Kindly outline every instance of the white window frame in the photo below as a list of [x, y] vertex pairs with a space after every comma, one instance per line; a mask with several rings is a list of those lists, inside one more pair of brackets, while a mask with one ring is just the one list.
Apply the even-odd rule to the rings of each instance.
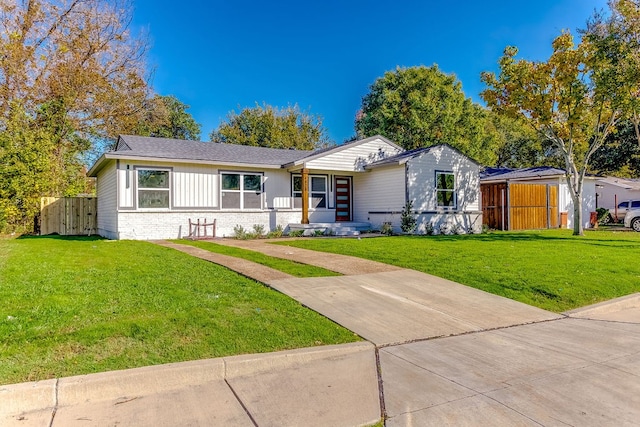
[[[171, 168], [153, 167], [146, 167], [142, 166], [140, 167], [135, 167], [136, 175], [135, 173], [136, 192], [135, 190], [136, 198], [136, 208], [139, 210], [170, 210], [172, 202], [172, 193], [171, 189], [172, 185], [171, 181], [172, 179]], [[140, 191], [158, 191], [167, 192], [168, 205], [160, 207], [140, 207]], [[148, 171], [167, 172], [167, 187], [144, 187], [140, 186], [140, 180], [139, 175], [140, 171]]]
[[[328, 181], [328, 177], [325, 175], [317, 175], [308, 174], [309, 180], [308, 179], [309, 209], [328, 209], [329, 194]], [[302, 179], [302, 175], [298, 174], [292, 174], [291, 179], [291, 193], [294, 200], [294, 207], [295, 205], [295, 198], [302, 198], [302, 191], [294, 191], [294, 182], [296, 178]], [[312, 191], [312, 183], [314, 178], [316, 179], [320, 178], [324, 180], [325, 192], [316, 191]], [[322, 195], [324, 198], [324, 207], [313, 207], [313, 202], [314, 194], [318, 195]]]
[[[264, 209], [264, 173], [260, 172], [227, 171], [220, 171], [220, 210], [241, 210], [256, 211]], [[244, 205], [245, 193], [255, 193], [255, 190], [245, 190], [244, 185], [244, 176], [260, 176], [260, 206], [257, 208], [245, 208]], [[223, 188], [224, 182], [224, 175], [239, 175], [239, 190], [226, 190]], [[239, 196], [239, 207], [224, 207], [224, 193], [237, 193]]]
[[[456, 176], [453, 171], [435, 171], [435, 197], [436, 205], [438, 209], [445, 209], [452, 210], [457, 209], [458, 204], [457, 193], [456, 181]], [[439, 183], [439, 177], [442, 175], [449, 175], [453, 177], [453, 189], [441, 188], [438, 187]], [[450, 206], [446, 205], [442, 205], [439, 203], [439, 199], [438, 195], [441, 193], [451, 193], [453, 198], [453, 205]]]

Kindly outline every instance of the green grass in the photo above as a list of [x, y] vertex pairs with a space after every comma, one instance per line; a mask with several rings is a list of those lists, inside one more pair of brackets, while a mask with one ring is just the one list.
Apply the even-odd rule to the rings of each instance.
[[208, 251], [244, 259], [252, 261], [292, 275], [296, 277], [314, 277], [337, 276], [341, 274], [323, 268], [300, 263], [284, 259], [273, 257], [254, 251], [203, 241], [175, 240], [172, 242], [194, 246]]
[[340, 253], [383, 262], [428, 273], [555, 312], [560, 312], [640, 291], [640, 233], [620, 232], [587, 232], [584, 237], [572, 236], [568, 230], [546, 230], [517, 233], [496, 233], [462, 236], [406, 236], [365, 239], [311, 239], [286, 242], [282, 244], [321, 251]]
[[273, 351], [301, 347], [358, 341], [358, 337], [286, 296], [216, 265], [174, 250], [144, 242], [128, 241], [110, 241], [88, 238], [41, 237], [17, 239], [0, 239], [0, 384], [4, 384], [148, 365], [238, 354]]

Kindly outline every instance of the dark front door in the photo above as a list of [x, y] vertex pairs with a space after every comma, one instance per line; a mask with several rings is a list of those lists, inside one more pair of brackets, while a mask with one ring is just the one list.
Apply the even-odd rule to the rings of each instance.
[[351, 177], [335, 177], [336, 210], [336, 221], [351, 221]]

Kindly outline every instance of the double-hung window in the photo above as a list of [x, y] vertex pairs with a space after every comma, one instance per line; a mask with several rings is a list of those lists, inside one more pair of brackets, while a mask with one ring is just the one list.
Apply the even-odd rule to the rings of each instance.
[[446, 172], [436, 171], [436, 193], [437, 207], [442, 208], [455, 209], [457, 205], [457, 197], [455, 187], [455, 177], [453, 172]]
[[262, 175], [251, 173], [238, 173], [226, 172], [221, 174], [221, 209], [262, 209]]
[[[318, 208], [327, 208], [327, 176], [321, 176], [309, 175], [309, 192], [310, 202], [309, 207], [313, 209]], [[294, 207], [301, 208], [302, 204], [302, 175], [292, 175], [292, 194], [294, 198]]]
[[170, 206], [170, 170], [138, 168], [137, 171], [137, 186], [138, 208], [145, 209], [168, 209]]

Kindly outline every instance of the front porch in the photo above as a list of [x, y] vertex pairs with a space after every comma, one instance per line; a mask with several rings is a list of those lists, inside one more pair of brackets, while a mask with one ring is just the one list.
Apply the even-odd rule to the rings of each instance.
[[303, 230], [303, 236], [310, 236], [315, 235], [317, 231], [322, 231], [325, 235], [342, 236], [357, 236], [364, 231], [371, 230], [372, 227], [370, 223], [366, 222], [343, 222], [311, 223], [307, 224], [293, 223], [288, 224], [289, 231]]

